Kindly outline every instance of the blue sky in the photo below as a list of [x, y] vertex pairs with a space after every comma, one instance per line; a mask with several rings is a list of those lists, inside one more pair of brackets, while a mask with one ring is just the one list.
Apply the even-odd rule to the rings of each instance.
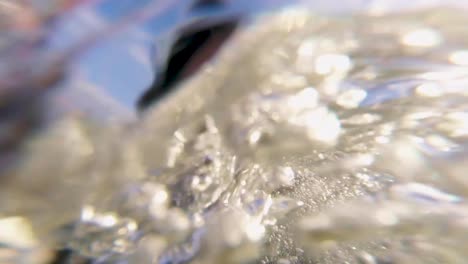
[[[62, 17], [51, 44], [52, 48], [62, 49], [71, 45], [84, 36], [97, 32], [101, 32], [108, 27], [133, 11], [146, 9], [145, 5], [150, 3], [157, 15], [144, 23], [121, 29], [116, 33], [104, 38], [85, 52], [78, 56], [73, 65], [72, 77], [67, 85], [75, 87], [75, 92], [80, 90], [79, 86], [85, 85], [88, 89], [81, 89], [84, 96], [89, 98], [90, 102], [86, 102], [87, 106], [93, 103], [98, 104], [102, 101], [107, 101], [98, 111], [106, 111], [105, 108], [110, 106], [132, 112], [139, 97], [148, 87], [152, 81], [156, 57], [162, 54], [163, 46], [156, 46], [157, 41], [169, 36], [168, 32], [184, 19], [185, 11], [182, 7], [191, 5], [192, 0], [157, 0], [105, 0], [94, 6], [83, 6]], [[231, 8], [243, 11], [251, 11], [260, 7], [264, 2], [282, 2], [278, 0], [262, 0], [253, 3], [246, 0], [231, 1]], [[159, 6], [163, 7], [158, 10]]]

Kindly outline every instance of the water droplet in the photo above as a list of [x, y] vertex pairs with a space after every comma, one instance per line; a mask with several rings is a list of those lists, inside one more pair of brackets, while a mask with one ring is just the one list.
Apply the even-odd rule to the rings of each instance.
[[289, 187], [294, 185], [295, 179], [295, 173], [291, 167], [287, 166], [285, 167], [279, 167], [276, 171], [274, 175], [275, 179], [275, 181], [277, 181], [280, 186], [285, 186]]
[[273, 198], [273, 201], [271, 206], [270, 213], [273, 214], [283, 215], [287, 213], [304, 205], [304, 203], [295, 199], [287, 197], [282, 196]]
[[213, 181], [211, 177], [206, 175], [201, 176], [197, 175], [192, 178], [192, 181], [191, 186], [194, 190], [202, 192], [209, 188]]
[[295, 111], [300, 111], [304, 109], [308, 109], [313, 108], [317, 106], [319, 101], [319, 97], [318, 93], [314, 88], [310, 87], [308, 87], [295, 94], [288, 98], [288, 106], [292, 109], [298, 109]]
[[442, 43], [443, 39], [441, 35], [436, 30], [429, 28], [421, 28], [406, 33], [402, 36], [401, 41], [402, 44], [413, 47], [431, 47], [436, 46]]
[[416, 93], [421, 96], [428, 97], [438, 97], [442, 95], [443, 93], [443, 91], [439, 85], [431, 83], [425, 83], [416, 87]]
[[293, 119], [294, 124], [299, 124], [307, 129], [307, 134], [311, 140], [322, 142], [328, 144], [334, 144], [338, 137], [341, 131], [341, 126], [340, 122], [337, 117], [334, 113], [328, 111], [327, 107], [320, 107], [309, 111], [299, 116], [295, 119]]
[[468, 112], [451, 112], [446, 115], [444, 121], [437, 124], [437, 126], [440, 130], [445, 132], [446, 133], [450, 136], [455, 138], [464, 137], [468, 136]]
[[301, 43], [301, 44], [299, 47], [297, 52], [298, 56], [312, 56], [316, 54], [316, 48], [317, 44], [315, 39], [310, 39]]
[[430, 135], [425, 138], [425, 142], [431, 147], [439, 151], [447, 152], [450, 151], [456, 150], [459, 146], [455, 143], [446, 138], [439, 135]]
[[333, 73], [345, 73], [349, 71], [352, 67], [352, 63], [349, 57], [345, 55], [341, 54], [325, 54], [318, 56], [315, 62], [315, 70], [318, 74], [325, 75]]
[[466, 66], [468, 65], [468, 50], [459, 50], [451, 53], [448, 60], [455, 64], [459, 65]]
[[381, 116], [377, 114], [369, 113], [362, 113], [364, 114], [360, 114], [354, 115], [346, 119], [343, 119], [342, 122], [343, 124], [352, 125], [362, 125], [371, 124], [377, 122], [381, 120]]
[[345, 91], [341, 94], [338, 97], [336, 103], [341, 106], [349, 109], [358, 107], [362, 101], [366, 98], [367, 94], [365, 90], [359, 89], [351, 89], [346, 91]]
[[359, 264], [378, 264], [377, 260], [372, 255], [364, 251], [360, 253], [358, 257]]

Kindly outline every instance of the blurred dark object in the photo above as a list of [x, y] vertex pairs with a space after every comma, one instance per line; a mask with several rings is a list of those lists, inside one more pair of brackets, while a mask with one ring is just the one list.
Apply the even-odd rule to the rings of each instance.
[[207, 61], [211, 59], [236, 28], [236, 22], [225, 22], [218, 25], [214, 25], [208, 28], [193, 32], [189, 32], [182, 34], [173, 47], [168, 62], [166, 70], [160, 76], [156, 76], [151, 86], [141, 99], [138, 104], [140, 108], [145, 108], [153, 102], [163, 96], [168, 92], [180, 81], [192, 75]]

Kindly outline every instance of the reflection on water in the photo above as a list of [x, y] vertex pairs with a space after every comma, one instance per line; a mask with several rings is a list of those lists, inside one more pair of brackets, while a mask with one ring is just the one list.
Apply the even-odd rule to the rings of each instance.
[[137, 263], [389, 263], [464, 263], [467, 256], [468, 211], [465, 199], [468, 194], [468, 182], [465, 176], [468, 132], [468, 69], [465, 62], [468, 45], [465, 26], [468, 21], [462, 11], [438, 9], [418, 12], [378, 16], [315, 16], [306, 11], [291, 10], [261, 19], [255, 26], [244, 29], [213, 64], [208, 66], [165, 101], [158, 103], [139, 123], [106, 127], [83, 120], [67, 119], [29, 143], [26, 150], [30, 152], [2, 188], [0, 208], [5, 212], [20, 214], [29, 220], [38, 237], [73, 247], [79, 253], [115, 263], [119, 260]]

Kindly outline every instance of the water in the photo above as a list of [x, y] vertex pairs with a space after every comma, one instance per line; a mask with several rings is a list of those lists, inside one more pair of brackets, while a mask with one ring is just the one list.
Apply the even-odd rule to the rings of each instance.
[[464, 177], [468, 131], [468, 40], [465, 26], [467, 21], [463, 11], [438, 9], [387, 15], [318, 16], [299, 8], [261, 17], [255, 25], [242, 29], [217, 59], [165, 100], [157, 103], [139, 122], [108, 127], [75, 118], [64, 120], [37, 137], [25, 147], [26, 157], [1, 187], [0, 207], [5, 214], [16, 214], [28, 220], [38, 238], [51, 244], [68, 245], [79, 253], [107, 263], [461, 263], [466, 259], [467, 209], [468, 181]]

